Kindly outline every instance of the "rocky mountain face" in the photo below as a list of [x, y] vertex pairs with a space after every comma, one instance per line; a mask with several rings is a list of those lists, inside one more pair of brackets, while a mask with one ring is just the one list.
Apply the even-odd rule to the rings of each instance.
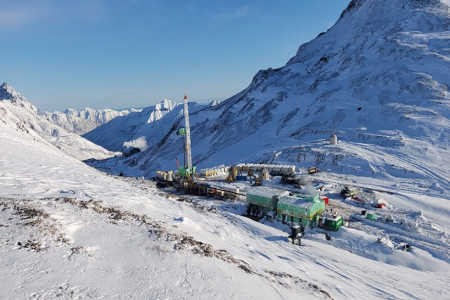
[[[334, 26], [311, 41], [300, 46], [296, 55], [282, 68], [262, 70], [257, 73], [248, 87], [236, 95], [216, 105], [205, 106], [191, 103], [191, 125], [194, 162], [201, 167], [243, 161], [281, 161], [304, 165], [314, 164], [340, 172], [353, 172], [376, 176], [424, 176], [427, 172], [416, 166], [439, 157], [448, 160], [450, 121], [450, 21], [449, 0], [352, 0]], [[104, 162], [127, 173], [151, 176], [156, 168], [174, 168], [176, 158], [182, 159], [183, 140], [174, 134], [179, 126], [183, 126], [181, 107], [177, 107], [151, 126], [137, 118], [130, 135], [122, 135], [119, 117], [115, 126], [116, 141], [102, 140], [102, 132], [95, 130], [86, 137], [114, 151], [126, 140], [146, 137], [148, 148], [132, 158]], [[448, 171], [438, 165], [429, 166], [438, 181], [449, 177]], [[341, 143], [332, 146], [323, 141], [335, 132]], [[134, 115], [130, 114], [126, 118], [128, 124]], [[400, 156], [403, 163], [398, 166]]]
[[83, 138], [76, 134], [67, 131], [63, 128], [49, 121], [39, 113], [38, 109], [10, 85], [4, 82], [0, 87], [0, 126], [12, 128], [21, 133], [31, 135], [35, 141], [51, 144], [77, 159], [82, 160], [92, 158], [103, 159], [112, 156], [113, 153]]

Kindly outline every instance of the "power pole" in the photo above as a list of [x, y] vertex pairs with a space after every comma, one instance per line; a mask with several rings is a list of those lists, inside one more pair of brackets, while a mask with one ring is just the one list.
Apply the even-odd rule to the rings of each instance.
[[185, 122], [185, 127], [186, 131], [185, 138], [185, 157], [184, 161], [187, 172], [192, 172], [192, 166], [191, 147], [190, 126], [189, 122], [188, 99], [187, 95], [185, 95], [184, 98], [184, 110], [183, 110]]

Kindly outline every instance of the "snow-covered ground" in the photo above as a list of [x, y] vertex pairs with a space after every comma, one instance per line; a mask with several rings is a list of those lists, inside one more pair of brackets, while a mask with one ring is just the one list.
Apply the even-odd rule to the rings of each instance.
[[[403, 203], [411, 200], [425, 207], [428, 202], [435, 206], [435, 210], [424, 210], [422, 218], [419, 214], [417, 231], [423, 233], [423, 243], [440, 251], [427, 251], [412, 237], [413, 252], [406, 252], [395, 249], [395, 232], [386, 231], [381, 242], [377, 242], [378, 235], [383, 229], [361, 222], [332, 235], [332, 241], [326, 241], [321, 233], [309, 232], [301, 247], [288, 244], [286, 228], [280, 225], [259, 223], [238, 214], [243, 210], [243, 204], [195, 198], [182, 202], [179, 196], [158, 191], [150, 182], [132, 179], [120, 179], [105, 175], [58, 150], [41, 139], [35, 139], [29, 134], [1, 124], [0, 137], [0, 223], [2, 279], [0, 297], [7, 299], [20, 298], [43, 299], [60, 297], [105, 298], [188, 298], [257, 299], [331, 298], [335, 299], [362, 298], [398, 298], [445, 299], [450, 282], [448, 250], [448, 222], [440, 227], [433, 222], [449, 216], [448, 199], [441, 199], [432, 195], [423, 200], [419, 190], [412, 189], [398, 197], [394, 193], [387, 199], [396, 209], [407, 208]], [[393, 183], [381, 180], [364, 182], [365, 178], [347, 177], [349, 181], [390, 189]], [[334, 181], [338, 175], [327, 174], [322, 180]], [[337, 205], [343, 200], [335, 199]]]

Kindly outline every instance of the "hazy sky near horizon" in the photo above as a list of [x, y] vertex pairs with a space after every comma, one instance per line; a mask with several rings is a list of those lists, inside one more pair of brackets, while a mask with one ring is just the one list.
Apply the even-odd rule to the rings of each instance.
[[299, 46], [334, 24], [350, 0], [281, 0], [277, 1], [249, 0], [245, 1], [177, 0], [80, 0], [76, 1], [56, 0], [24, 1], [20, 0], [8, 1], [0, 0], [0, 81], [7, 81], [41, 109], [48, 110], [60, 110], [67, 107], [121, 108], [150, 105], [164, 98], [180, 101], [186, 92], [193, 101], [223, 100], [245, 88], [259, 69], [283, 66], [295, 53]]

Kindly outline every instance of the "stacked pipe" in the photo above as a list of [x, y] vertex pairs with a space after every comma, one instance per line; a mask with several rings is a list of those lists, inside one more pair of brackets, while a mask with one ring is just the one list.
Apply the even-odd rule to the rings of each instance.
[[296, 168], [295, 165], [289, 165], [267, 164], [257, 164], [241, 163], [243, 164], [238, 164], [237, 166], [240, 170], [247, 171], [249, 170], [261, 172], [265, 169], [269, 170], [270, 175], [275, 176], [291, 175], [296, 173], [295, 172]]

